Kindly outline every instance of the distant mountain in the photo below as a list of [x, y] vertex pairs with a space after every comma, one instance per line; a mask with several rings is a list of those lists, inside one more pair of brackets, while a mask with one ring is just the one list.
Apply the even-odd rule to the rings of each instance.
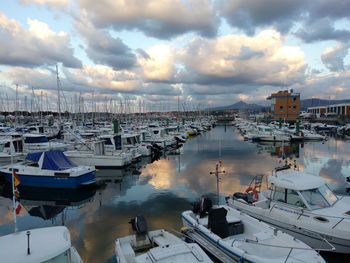
[[207, 109], [211, 111], [228, 110], [233, 110], [231, 109], [240, 110], [244, 110], [248, 109], [257, 110], [264, 108], [265, 107], [257, 104], [249, 104], [242, 101], [240, 101], [231, 105], [225, 106], [215, 107]]
[[313, 98], [311, 99], [307, 99], [301, 100], [301, 110], [305, 110], [309, 107], [326, 106], [332, 104], [350, 103], [350, 99], [338, 100], [329, 100], [323, 99]]

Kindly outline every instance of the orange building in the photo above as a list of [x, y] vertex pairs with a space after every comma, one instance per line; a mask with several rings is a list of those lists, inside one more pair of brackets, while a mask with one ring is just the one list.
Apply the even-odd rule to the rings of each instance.
[[271, 94], [267, 99], [271, 100], [271, 115], [273, 120], [280, 120], [280, 119], [284, 121], [295, 122], [298, 117], [299, 117], [300, 111], [300, 93], [293, 93], [293, 90], [287, 91], [289, 90], [285, 90], [283, 91], [279, 91], [276, 93]]

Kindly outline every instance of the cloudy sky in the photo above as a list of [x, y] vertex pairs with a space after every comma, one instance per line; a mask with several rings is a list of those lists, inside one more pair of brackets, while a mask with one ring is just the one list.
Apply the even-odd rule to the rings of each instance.
[[57, 88], [56, 65], [58, 65], [60, 84], [66, 105], [76, 104], [82, 97], [86, 103], [92, 99], [112, 105], [112, 101], [126, 101], [138, 106], [151, 105], [167, 110], [177, 106], [177, 98], [181, 99], [181, 109], [231, 104], [239, 100], [267, 105], [266, 97], [272, 92], [289, 88], [301, 93], [302, 98], [319, 97], [329, 99], [350, 98], [350, 0], [211, 0], [40, 0], [1, 0], [0, 6], [0, 103], [4, 105], [14, 97], [16, 84], [18, 83], [19, 107], [24, 107], [24, 98], [52, 106], [57, 100]]

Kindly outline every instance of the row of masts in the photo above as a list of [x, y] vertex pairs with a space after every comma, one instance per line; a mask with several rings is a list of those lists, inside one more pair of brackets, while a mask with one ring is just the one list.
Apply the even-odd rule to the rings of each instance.
[[66, 97], [62, 91], [60, 97], [63, 97], [63, 104], [59, 101], [57, 104], [47, 95], [49, 94], [42, 91], [38, 95], [32, 87], [32, 93], [30, 99], [26, 94], [20, 98], [17, 91], [18, 87], [17, 85], [15, 98], [11, 98], [6, 94], [0, 94], [0, 112], [10, 112], [17, 113], [21, 112], [25, 113], [52, 112], [60, 113], [67, 112], [73, 113], [96, 112], [100, 112], [120, 114], [128, 114], [154, 112], [190, 111], [205, 111], [204, 107], [200, 104], [195, 105], [187, 102], [181, 103], [180, 108], [177, 101], [169, 101], [147, 102], [144, 100], [133, 100], [128, 97], [115, 99], [110, 99], [106, 96], [103, 98], [97, 98], [93, 91], [89, 98], [84, 97], [81, 93], [75, 94], [69, 98]]

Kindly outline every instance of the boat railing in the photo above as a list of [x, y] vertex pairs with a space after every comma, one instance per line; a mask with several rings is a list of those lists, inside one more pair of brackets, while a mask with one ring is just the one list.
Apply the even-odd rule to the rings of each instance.
[[[307, 215], [309, 216], [318, 217], [325, 220], [326, 221], [330, 221], [330, 219], [332, 219], [337, 220], [336, 222], [331, 228], [332, 229], [336, 228], [342, 221], [346, 220], [349, 222], [350, 222], [350, 218], [346, 218], [341, 216], [323, 215], [310, 212], [312, 211], [307, 211]], [[300, 219], [302, 215], [304, 215], [305, 210], [303, 209], [299, 209], [300, 211], [299, 216], [298, 214], [297, 220], [299, 220]], [[270, 214], [275, 207], [279, 203], [275, 202], [270, 209]], [[336, 219], [340, 219], [338, 220]]]
[[[299, 247], [287, 246], [271, 244], [264, 243], [260, 243], [258, 239], [254, 240], [255, 239], [251, 239], [243, 238], [245, 239], [240, 238], [242, 239], [234, 239], [231, 245], [232, 246], [237, 241], [245, 242], [254, 244], [262, 246], [269, 247], [285, 249], [290, 249], [290, 250], [285, 260], [285, 262], [287, 262], [293, 250], [314, 250], [316, 249], [314, 249], [310, 247]], [[322, 241], [319, 248], [317, 249], [316, 250], [317, 252], [324, 251], [334, 251], [335, 249], [335, 247], [326, 239], [320, 236], [319, 236]], [[322, 248], [324, 245], [325, 244], [330, 247], [328, 248]]]

